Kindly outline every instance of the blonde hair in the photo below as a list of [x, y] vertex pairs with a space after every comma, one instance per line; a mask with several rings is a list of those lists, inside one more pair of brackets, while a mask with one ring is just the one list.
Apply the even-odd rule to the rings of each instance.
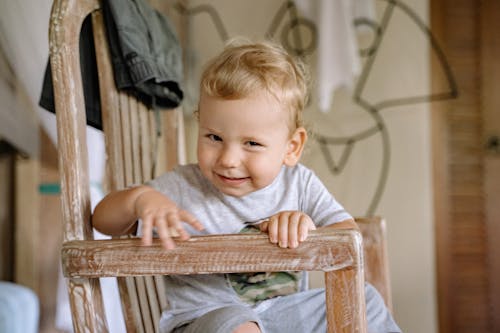
[[278, 100], [290, 114], [290, 127], [291, 131], [303, 126], [302, 113], [307, 102], [308, 94], [308, 76], [302, 61], [293, 57], [280, 45], [270, 41], [265, 41], [252, 43], [246, 40], [238, 39], [229, 42], [221, 53], [207, 64], [202, 74], [200, 85], [200, 92], [205, 92], [208, 96], [229, 99], [237, 99], [249, 97], [255, 92], [263, 89], [268, 92]]

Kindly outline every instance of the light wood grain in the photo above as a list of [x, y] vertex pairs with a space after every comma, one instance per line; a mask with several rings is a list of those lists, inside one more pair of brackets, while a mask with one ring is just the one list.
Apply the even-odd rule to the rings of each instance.
[[[500, 18], [500, 7], [497, 0], [486, 0], [481, 2], [437, 0], [430, 2], [432, 31], [447, 57], [458, 87], [458, 98], [444, 103], [432, 103], [432, 139], [434, 174], [434, 184], [437, 266], [437, 282], [439, 321], [439, 331], [443, 333], [482, 332], [500, 332], [500, 287], [498, 276], [500, 269], [497, 258], [498, 250], [495, 239], [499, 236], [498, 218], [491, 220], [490, 212], [498, 211], [499, 183], [494, 181], [499, 169], [489, 169], [495, 166], [486, 151], [485, 138], [493, 128], [498, 127], [500, 99], [498, 92], [499, 72], [498, 57], [500, 53], [498, 33]], [[437, 63], [432, 62], [432, 90], [442, 87], [442, 69]]]
[[127, 239], [84, 241], [73, 241], [64, 243], [62, 251], [64, 272], [67, 277], [81, 278], [86, 277], [151, 275], [180, 274], [194, 274], [244, 272], [313, 270], [326, 271], [345, 269], [358, 269], [361, 265], [358, 252], [361, 248], [361, 235], [355, 231], [322, 231], [314, 231], [297, 249], [283, 249], [269, 242], [268, 236], [263, 234], [253, 235], [214, 235], [193, 237], [187, 241], [178, 241], [175, 249], [167, 251], [162, 248], [159, 240], [155, 240], [152, 246], [142, 246], [139, 239]]
[[329, 325], [329, 332], [365, 332], [366, 327], [362, 254], [362, 238], [359, 232], [354, 230], [339, 230], [324, 229], [313, 232], [301, 246], [295, 249], [282, 249], [269, 242], [267, 235], [216, 235], [193, 237], [187, 241], [178, 241], [175, 250], [165, 251], [158, 240], [154, 241], [152, 246], [142, 246], [139, 239], [123, 239], [84, 241], [72, 241], [64, 243], [62, 253], [64, 275], [72, 279], [91, 278], [107, 276], [130, 276], [184, 274], [198, 274], [242, 272], [315, 270], [324, 271], [327, 284], [327, 318]]
[[[59, 167], [61, 176], [62, 208], [64, 223], [64, 240], [87, 239], [92, 239], [93, 235], [90, 223], [90, 205], [87, 146], [86, 141], [86, 124], [78, 45], [80, 28], [86, 15], [98, 8], [98, 2], [91, 0], [76, 1], [62, 0], [55, 0], [52, 7], [49, 34], [49, 42], [58, 133]], [[101, 292], [98, 280], [82, 279], [72, 279], [68, 281], [71, 309], [74, 317], [73, 324], [74, 332], [106, 332], [107, 330]]]
[[364, 274], [365, 280], [374, 286], [382, 296], [386, 305], [391, 312], [393, 309], [388, 254], [387, 248], [386, 223], [384, 219], [375, 216], [367, 218], [356, 218], [355, 220], [362, 234], [363, 240], [364, 269]]

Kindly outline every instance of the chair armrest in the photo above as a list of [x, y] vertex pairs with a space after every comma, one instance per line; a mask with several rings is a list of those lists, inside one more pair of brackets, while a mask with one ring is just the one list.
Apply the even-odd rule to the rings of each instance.
[[284, 249], [270, 243], [267, 234], [241, 234], [197, 236], [185, 241], [177, 241], [175, 249], [166, 251], [159, 240], [154, 240], [152, 246], [142, 246], [140, 239], [119, 239], [64, 242], [62, 249], [63, 272], [66, 277], [75, 278], [118, 277], [152, 275], [187, 274], [224, 273], [270, 271], [295, 271], [302, 270], [327, 272], [335, 270], [359, 268], [362, 262], [362, 236], [357, 230], [320, 229], [311, 232], [307, 240], [294, 249]]

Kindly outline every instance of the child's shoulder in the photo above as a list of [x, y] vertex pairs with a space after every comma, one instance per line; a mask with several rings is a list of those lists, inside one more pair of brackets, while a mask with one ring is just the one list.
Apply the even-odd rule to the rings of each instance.
[[293, 177], [306, 178], [310, 177], [315, 174], [313, 170], [306, 166], [300, 163], [298, 163], [298, 164], [292, 167], [285, 167], [284, 170], [284, 174], [288, 177]]
[[324, 187], [323, 182], [314, 170], [302, 164], [298, 164], [292, 167], [286, 167], [281, 176], [280, 179], [281, 184], [285, 184], [289, 187], [307, 188], [311, 188], [316, 189]]
[[275, 182], [279, 187], [284, 186], [288, 188], [301, 188], [305, 186], [310, 186], [307, 184], [316, 183], [318, 179], [313, 170], [302, 164], [298, 164], [292, 167], [286, 166], [283, 167], [280, 174], [277, 178]]

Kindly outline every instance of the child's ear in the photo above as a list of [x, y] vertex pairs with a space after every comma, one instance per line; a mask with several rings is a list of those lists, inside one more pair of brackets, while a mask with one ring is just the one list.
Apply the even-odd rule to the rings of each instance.
[[286, 155], [284, 159], [284, 165], [288, 166], [292, 166], [296, 165], [299, 161], [307, 140], [307, 131], [302, 127], [298, 127], [295, 131], [290, 138], [287, 144], [288, 145]]

